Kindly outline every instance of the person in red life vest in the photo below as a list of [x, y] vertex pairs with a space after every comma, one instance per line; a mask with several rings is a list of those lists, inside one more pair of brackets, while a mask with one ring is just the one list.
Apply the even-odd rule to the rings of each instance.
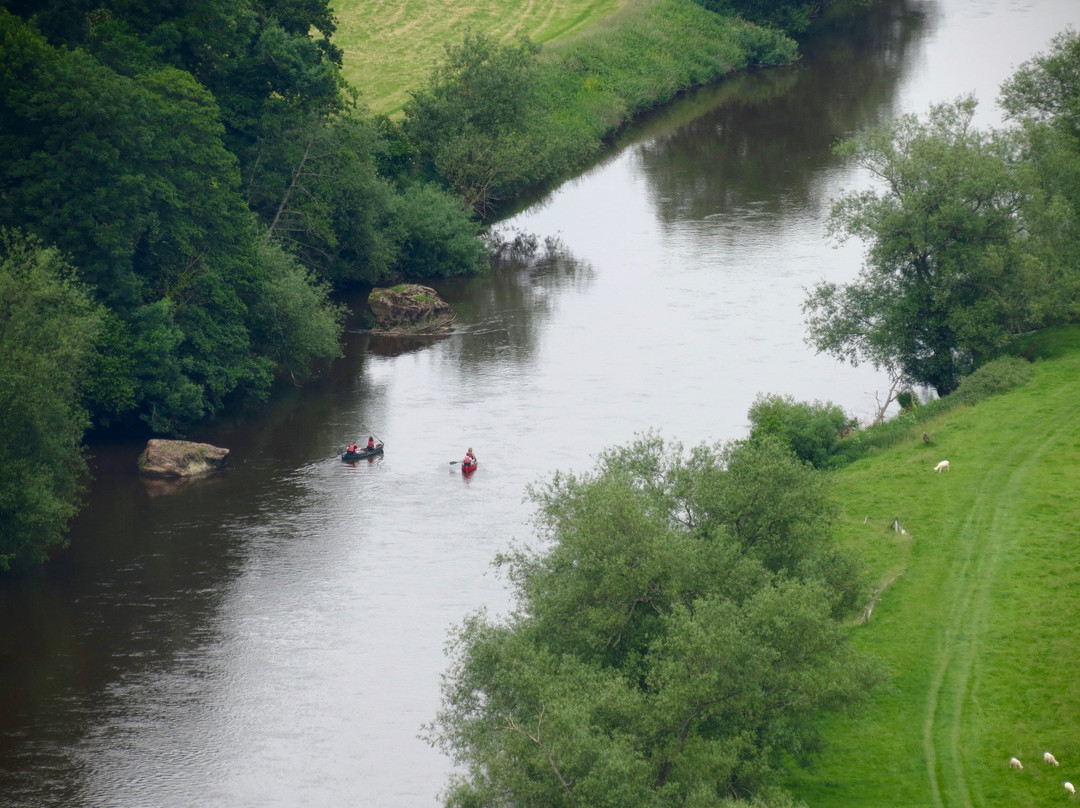
[[476, 465], [477, 460], [472, 448], [470, 447], [467, 452], [462, 462], [462, 465], [467, 467]]
[[353, 453], [353, 454], [357, 453], [357, 445], [355, 441], [348, 446], [346, 453]]
[[367, 444], [367, 450], [370, 451], [374, 450], [376, 445], [373, 436], [369, 436]]

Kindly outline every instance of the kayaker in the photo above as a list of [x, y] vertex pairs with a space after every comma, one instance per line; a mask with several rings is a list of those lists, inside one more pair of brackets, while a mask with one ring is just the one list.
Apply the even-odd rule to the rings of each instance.
[[465, 466], [475, 465], [477, 462], [475, 454], [474, 455], [473, 450], [470, 446], [462, 462]]
[[376, 446], [373, 436], [369, 436], [367, 444], [367, 451], [373, 451]]
[[355, 441], [349, 445], [346, 451], [348, 453], [353, 453], [353, 454], [357, 453], [357, 445]]

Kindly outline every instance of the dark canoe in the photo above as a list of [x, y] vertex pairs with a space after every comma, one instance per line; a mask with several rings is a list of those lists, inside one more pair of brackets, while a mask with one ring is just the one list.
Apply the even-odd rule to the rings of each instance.
[[371, 458], [383, 454], [384, 448], [384, 443], [378, 443], [374, 449], [369, 450], [365, 448], [357, 452], [346, 451], [341, 454], [341, 459], [346, 462], [353, 462], [367, 458]]

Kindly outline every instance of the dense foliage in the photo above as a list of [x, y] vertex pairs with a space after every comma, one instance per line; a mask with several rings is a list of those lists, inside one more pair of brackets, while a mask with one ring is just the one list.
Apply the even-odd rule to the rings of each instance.
[[842, 708], [857, 701], [875, 675], [850, 651], [840, 621], [860, 594], [856, 563], [830, 541], [831, 506], [818, 473], [794, 458], [781, 443], [765, 439], [721, 447], [698, 447], [685, 458], [680, 448], [649, 437], [602, 455], [593, 475], [560, 475], [533, 491], [545, 545], [537, 551], [522, 549], [503, 559], [519, 601], [513, 615], [501, 623], [476, 614], [457, 633], [454, 666], [444, 685], [444, 708], [430, 734], [464, 767], [447, 794], [452, 806], [711, 806], [757, 794], [775, 805], [787, 800], [770, 788], [778, 770], [793, 760], [804, 762], [816, 747], [815, 713], [822, 708]]
[[818, 468], [825, 467], [836, 452], [843, 434], [852, 427], [853, 421], [839, 406], [830, 402], [800, 402], [789, 396], [761, 394], [753, 403], [748, 412], [751, 441], [769, 437], [780, 440], [800, 459]]
[[1013, 336], [1035, 328], [1073, 320], [1080, 315], [1080, 153], [1075, 111], [1080, 94], [1076, 73], [1077, 34], [1058, 36], [1051, 54], [1025, 65], [1005, 87], [1004, 106], [1023, 125], [1009, 129], [981, 131], [972, 125], [976, 101], [970, 97], [932, 107], [925, 120], [908, 115], [839, 146], [884, 186], [884, 191], [849, 192], [834, 204], [831, 223], [834, 234], [860, 237], [868, 243], [867, 260], [857, 281], [848, 285], [819, 284], [806, 302], [810, 343], [846, 362], [867, 362], [901, 376], [908, 383], [933, 386], [941, 395], [955, 390], [962, 378], [998, 352]]
[[74, 515], [85, 464], [80, 443], [88, 417], [80, 400], [81, 385], [94, 352], [104, 315], [54, 248], [46, 248], [20, 234], [0, 230], [0, 451], [0, 570], [7, 570], [14, 563], [41, 562], [50, 547], [61, 542], [67, 522]]
[[[102, 2], [12, 4], [0, 13], [0, 146], [6, 155], [0, 170], [0, 225], [21, 227], [62, 252], [108, 314], [88, 402], [98, 424], [143, 422], [154, 432], [175, 432], [216, 412], [237, 395], [264, 396], [277, 375], [303, 376], [315, 362], [336, 358], [342, 311], [329, 303], [327, 283], [376, 282], [403, 274], [446, 275], [477, 271], [486, 252], [477, 228], [455, 199], [432, 189], [406, 192], [378, 172], [384, 141], [377, 125], [345, 92], [339, 77], [340, 54], [329, 38], [335, 25], [326, 2], [197, 1], [181, 7]], [[432, 229], [415, 210], [418, 197], [434, 209], [438, 233], [456, 247], [418, 253], [432, 242]]]

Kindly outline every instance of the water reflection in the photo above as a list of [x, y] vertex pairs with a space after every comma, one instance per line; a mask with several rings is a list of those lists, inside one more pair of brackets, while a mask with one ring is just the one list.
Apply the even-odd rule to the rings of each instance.
[[749, 222], [765, 228], [782, 226], [777, 216], [811, 208], [815, 214], [822, 203], [820, 177], [843, 163], [831, 152], [837, 141], [891, 113], [901, 78], [919, 53], [932, 5], [903, 0], [879, 5], [868, 15], [836, 22], [808, 44], [804, 61], [787, 69], [751, 72], [719, 87], [701, 91], [690, 100], [700, 112], [693, 120], [644, 141], [635, 151], [636, 161], [648, 183], [650, 197], [658, 219], [668, 224], [722, 217], [735, 229], [743, 231]]
[[595, 271], [589, 264], [574, 257], [568, 249], [562, 247], [552, 254], [542, 254], [534, 260], [508, 261], [498, 266], [494, 272], [485, 277], [445, 281], [437, 286], [439, 293], [458, 313], [455, 332], [469, 338], [452, 341], [445, 346], [446, 356], [456, 358], [464, 374], [490, 368], [490, 364], [511, 364], [525, 371], [535, 359], [545, 327], [557, 309], [560, 300], [577, 295], [589, 288], [595, 279]]

